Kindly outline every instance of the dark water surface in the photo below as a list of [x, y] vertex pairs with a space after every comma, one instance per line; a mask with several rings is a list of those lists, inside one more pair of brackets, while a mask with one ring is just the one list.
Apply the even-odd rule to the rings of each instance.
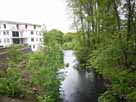
[[[97, 83], [95, 73], [93, 71], [89, 72], [81, 70], [79, 72], [78, 67], [78, 62], [75, 56], [73, 51], [64, 51], [64, 63], [68, 66], [64, 68], [59, 71], [59, 76], [60, 80], [61, 78], [63, 79], [60, 86], [60, 96], [61, 102], [98, 102], [98, 91], [96, 90], [99, 90], [99, 86], [102, 86], [100, 85], [101, 83]], [[98, 85], [96, 84], [100, 84]]]

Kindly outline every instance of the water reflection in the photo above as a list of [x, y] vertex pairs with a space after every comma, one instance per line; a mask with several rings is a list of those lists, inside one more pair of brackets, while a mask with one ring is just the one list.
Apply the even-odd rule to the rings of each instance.
[[60, 80], [62, 78], [63, 80], [63, 78], [65, 79], [61, 82], [60, 89], [60, 94], [61, 102], [97, 102], [97, 97], [95, 83], [95, 79], [94, 75], [95, 76], [93, 72], [89, 72], [89, 73], [85, 71], [78, 71], [76, 67], [78, 65], [78, 61], [77, 61], [73, 51], [65, 51], [64, 54], [64, 62], [65, 64], [69, 64], [69, 66], [67, 67], [64, 68], [66, 69], [61, 69], [59, 72], [59, 76]]

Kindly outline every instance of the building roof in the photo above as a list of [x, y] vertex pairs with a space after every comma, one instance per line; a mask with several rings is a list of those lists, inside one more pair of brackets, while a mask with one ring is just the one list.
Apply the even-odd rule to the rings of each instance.
[[12, 21], [4, 20], [0, 20], [0, 23], [4, 23], [13, 24], [22, 24], [26, 25], [24, 24], [31, 25], [42, 26], [39, 24], [30, 23], [20, 22]]

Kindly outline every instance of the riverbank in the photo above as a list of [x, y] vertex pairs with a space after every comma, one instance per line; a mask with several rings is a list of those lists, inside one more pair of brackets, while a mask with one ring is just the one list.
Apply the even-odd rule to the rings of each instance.
[[60, 50], [55, 50], [55, 48], [53, 49], [44, 49], [40, 51], [32, 53], [27, 54], [23, 54], [16, 50], [17, 49], [12, 49], [12, 51], [8, 51], [13, 53], [8, 54], [10, 59], [7, 64], [8, 64], [8, 68], [7, 68], [6, 72], [0, 71], [0, 102], [8, 102], [8, 100], [10, 100], [9, 102], [13, 102], [11, 101], [18, 102], [45, 102], [43, 101], [50, 102], [57, 102], [59, 94], [58, 87], [59, 89], [59, 82], [56, 77], [56, 72], [62, 65], [63, 67], [63, 52]]

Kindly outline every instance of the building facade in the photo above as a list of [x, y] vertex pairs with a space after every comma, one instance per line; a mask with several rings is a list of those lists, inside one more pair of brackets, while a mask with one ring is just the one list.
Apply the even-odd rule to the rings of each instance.
[[9, 46], [13, 44], [23, 44], [28, 46], [33, 50], [31, 51], [36, 51], [42, 47], [43, 45], [43, 39], [42, 26], [37, 24], [23, 23], [19, 22], [5, 21], [0, 21], [0, 47], [4, 48]]

